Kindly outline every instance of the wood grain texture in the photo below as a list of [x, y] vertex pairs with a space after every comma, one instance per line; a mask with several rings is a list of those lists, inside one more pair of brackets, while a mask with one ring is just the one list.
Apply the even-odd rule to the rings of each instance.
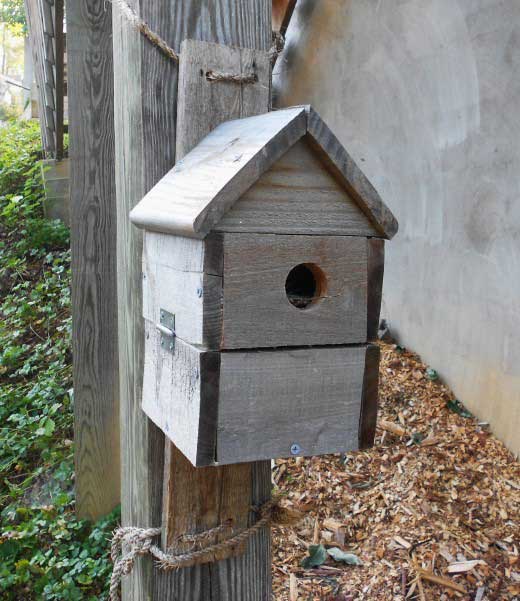
[[143, 387], [143, 410], [189, 460], [195, 465], [210, 465], [214, 463], [216, 439], [216, 419], [218, 404], [218, 384], [220, 360], [219, 353], [205, 351], [192, 346], [177, 338], [173, 350], [161, 346], [161, 336], [156, 327], [156, 322], [145, 320], [145, 357]]
[[[222, 123], [222, 115], [227, 115], [234, 119], [265, 113], [271, 99], [270, 78], [270, 63], [268, 53], [246, 48], [237, 48], [185, 39], [181, 46], [182, 57], [179, 67], [179, 87], [182, 91], [179, 96], [178, 109], [178, 123], [176, 157], [182, 158], [203, 138]], [[254, 72], [258, 80], [254, 83], [239, 85], [227, 82], [209, 81], [206, 75], [209, 71], [213, 71], [246, 75]], [[194, 113], [192, 104], [193, 98], [197, 98], [197, 109]]]
[[[288, 346], [361, 343], [366, 341], [367, 273], [367, 239], [347, 236], [291, 236], [267, 234], [224, 234], [224, 278], [222, 332], [222, 348], [231, 349]], [[285, 287], [287, 276], [297, 264], [310, 264], [318, 265], [325, 277], [325, 290], [317, 301], [305, 309], [296, 308], [288, 300]]]
[[[131, 213], [131, 220], [135, 224], [146, 229], [185, 236], [204, 237], [249, 187], [305, 133], [306, 121], [305, 110], [301, 107], [263, 114], [259, 116], [227, 121], [216, 128], [177, 164], [143, 199]], [[231, 114], [236, 113], [236, 107], [229, 106]], [[199, 113], [205, 113], [201, 106]], [[220, 85], [231, 85], [225, 82]]]
[[369, 345], [367, 347], [365, 368], [364, 372], [363, 387], [359, 428], [359, 448], [364, 449], [369, 448], [373, 445], [376, 429], [378, 406], [379, 374], [380, 348], [376, 345]]
[[35, 80], [38, 88], [38, 101], [43, 150], [46, 158], [60, 158], [57, 154], [58, 146], [62, 145], [62, 140], [58, 143], [57, 136], [59, 128], [58, 120], [64, 118], [59, 113], [59, 104], [57, 100], [57, 84], [56, 77], [59, 73], [59, 67], [57, 73], [57, 64], [56, 41], [56, 17], [63, 16], [63, 10], [62, 0], [56, 0], [57, 4], [52, 0], [24, 0], [25, 11], [26, 15], [34, 67]]
[[[199, 141], [197, 136], [203, 135], [222, 120], [266, 111], [269, 105], [270, 94], [266, 94], [270, 83], [270, 70], [264, 53], [228, 48], [216, 50], [213, 45], [192, 43], [184, 43], [180, 67], [179, 108], [183, 107], [182, 118], [194, 123], [194, 128], [188, 127], [180, 122], [177, 131], [179, 152], [189, 152]], [[163, 507], [164, 542], [170, 545], [179, 534], [213, 527], [232, 516], [236, 530], [243, 528], [249, 523], [249, 508], [252, 502], [252, 484], [253, 466], [249, 464], [205, 469], [195, 468], [166, 441], [167, 466], [165, 472], [165, 488]], [[206, 103], [207, 91], [200, 91], [200, 72], [204, 73], [207, 65], [212, 63], [215, 52], [223, 59], [225, 69], [235, 68], [239, 65], [264, 62], [264, 68], [258, 70], [258, 86], [263, 92], [258, 96], [246, 93], [230, 95], [229, 84], [222, 82], [212, 89], [213, 96], [221, 94], [227, 103], [214, 102], [208, 107]], [[203, 288], [203, 296], [215, 299], [208, 311], [204, 312], [204, 332], [213, 331], [220, 337], [221, 301], [221, 278], [217, 278], [219, 287], [217, 295]], [[216, 415], [218, 403], [218, 380], [212, 397], [213, 410], [204, 412], [201, 408], [201, 418], [206, 419], [200, 433], [206, 433], [213, 445], [216, 434]], [[236, 560], [233, 555], [243, 553], [244, 548], [228, 549], [220, 554], [217, 567], [225, 567], [227, 558], [228, 568], [231, 574], [235, 571], [233, 564]], [[269, 544], [258, 550], [264, 553], [258, 558], [261, 564], [270, 563]], [[204, 499], [204, 506], [194, 506], [184, 491], [188, 486], [191, 497]], [[240, 599], [245, 592], [242, 588], [235, 590], [235, 585], [228, 590], [232, 599]], [[207, 248], [209, 255], [222, 250], [217, 241]], [[214, 461], [214, 446], [211, 455], [201, 456], [202, 462]], [[250, 575], [241, 573], [239, 578], [251, 582]], [[216, 280], [217, 276], [207, 275], [206, 278]], [[248, 585], [248, 594], [256, 590]], [[207, 341], [215, 343], [210, 336], [206, 336]], [[204, 88], [209, 84], [203, 83]]]
[[175, 332], [177, 337], [191, 344], [201, 345], [210, 348], [218, 348], [221, 335], [222, 276], [211, 273], [218, 270], [222, 252], [219, 245], [213, 250], [212, 235], [203, 241], [146, 232], [143, 249], [143, 317], [155, 323], [159, 323], [162, 310], [175, 315]]
[[64, 106], [65, 84], [64, 79], [65, 67], [64, 63], [65, 55], [65, 41], [63, 28], [64, 24], [64, 4], [65, 0], [54, 0], [53, 12], [54, 22], [54, 39], [55, 61], [54, 71], [55, 79], [56, 129], [55, 137], [56, 143], [56, 149], [55, 158], [59, 160], [63, 159], [64, 143]]
[[367, 340], [376, 340], [379, 327], [384, 273], [385, 243], [383, 239], [368, 239], [368, 283], [367, 306]]
[[[305, 135], [313, 151], [372, 224], [369, 234], [390, 238], [397, 232], [397, 222], [366, 177], [311, 106], [286, 109], [243, 119], [228, 121], [217, 127], [182, 159], [143, 199], [131, 213], [131, 219], [138, 226], [149, 230], [186, 236], [203, 237], [215, 227], [243, 194], [295, 144]], [[187, 87], [202, 99], [209, 95], [199, 90], [204, 78], [204, 68], [195, 69], [190, 65], [190, 77], [185, 76]], [[198, 115], [205, 115], [202, 103]], [[195, 127], [195, 132], [203, 131], [202, 127]], [[368, 226], [363, 222], [365, 233]]]
[[307, 142], [305, 136], [288, 151], [243, 194], [215, 227], [214, 231], [237, 232], [254, 232], [300, 234], [326, 234], [378, 236], [377, 231], [359, 207], [357, 203], [350, 199], [344, 187], [328, 171]]
[[397, 221], [390, 210], [383, 202], [375, 189], [346, 150], [313, 108], [308, 106], [308, 131], [317, 148], [322, 149], [324, 161], [328, 162], [332, 171], [344, 179], [347, 191], [355, 200], [384, 237], [390, 239], [397, 233], [398, 227]]
[[113, 74], [110, 6], [106, 9], [103, 0], [69, 0], [67, 5], [70, 117], [70, 158], [73, 344], [76, 492], [78, 514], [83, 517], [97, 518], [111, 511], [120, 501], [119, 412], [116, 275], [116, 222], [114, 162]]
[[221, 358], [217, 445], [217, 462], [230, 463], [254, 459], [291, 456], [291, 445], [298, 444], [302, 455], [316, 455], [358, 449], [358, 432], [366, 350], [364, 346], [353, 347], [313, 348], [271, 351], [223, 352]]
[[[118, 16], [114, 19], [114, 43], [117, 162], [116, 174], [118, 201], [118, 240], [119, 286], [121, 369], [121, 417], [125, 427], [122, 433], [123, 491], [122, 519], [124, 524], [138, 526], [161, 524], [164, 453], [164, 436], [141, 410], [141, 383], [144, 337], [142, 322], [141, 269], [142, 235], [130, 223], [127, 217], [130, 210], [172, 166], [174, 161], [177, 90], [177, 65], [169, 61]], [[225, 601], [267, 601], [270, 597], [270, 566], [265, 559], [269, 549], [268, 532], [258, 535], [249, 547], [247, 555], [213, 565], [200, 566], [166, 574], [155, 570], [150, 559], [139, 558], [133, 571], [123, 582], [123, 599], [128, 600]], [[224, 44], [268, 50], [270, 43], [270, 3], [265, 0], [189, 0], [173, 4], [165, 0], [128, 0], [143, 19], [178, 51], [182, 40], [189, 37]], [[269, 462], [252, 469], [252, 497], [260, 501], [270, 494]]]

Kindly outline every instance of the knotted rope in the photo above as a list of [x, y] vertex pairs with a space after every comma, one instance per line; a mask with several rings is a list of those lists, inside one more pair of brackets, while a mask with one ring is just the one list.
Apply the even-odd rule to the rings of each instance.
[[[162, 38], [155, 32], [150, 27], [133, 9], [125, 0], [108, 0], [113, 5], [117, 6], [120, 12], [132, 27], [138, 31], [165, 55], [175, 62], [179, 62], [179, 54]], [[251, 84], [259, 80], [254, 72], [243, 74], [235, 74], [224, 72], [212, 71], [206, 72], [206, 78], [210, 81], [223, 81], [241, 84]], [[269, 58], [273, 66], [278, 56], [283, 50], [285, 42], [284, 38], [280, 32], [272, 32], [272, 45], [268, 52]]]
[[210, 538], [233, 529], [232, 519], [227, 521], [213, 528], [198, 534], [186, 534], [178, 537], [175, 543], [189, 543], [194, 547], [200, 548], [185, 552], [175, 553], [171, 551], [164, 552], [152, 541], [161, 534], [161, 528], [146, 528], [126, 527], [118, 528], [114, 533], [111, 545], [111, 556], [114, 566], [111, 578], [110, 589], [110, 601], [119, 601], [119, 586], [122, 576], [127, 575], [132, 571], [137, 556], [150, 555], [156, 560], [157, 567], [162, 570], [173, 570], [197, 564], [210, 562], [222, 552], [241, 545], [246, 542], [256, 533], [263, 528], [271, 524], [280, 525], [290, 525], [299, 522], [303, 516], [302, 512], [280, 506], [276, 498], [263, 504], [257, 511], [259, 518], [253, 525], [230, 537], [221, 542], [202, 547], [202, 543], [207, 543]]

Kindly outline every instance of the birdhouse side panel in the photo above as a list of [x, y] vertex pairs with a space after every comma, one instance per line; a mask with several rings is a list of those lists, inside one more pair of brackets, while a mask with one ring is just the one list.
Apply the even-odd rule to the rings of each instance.
[[223, 217], [216, 227], [214, 231], [233, 232], [254, 232], [300, 234], [324, 234], [370, 236], [381, 236], [345, 189], [327, 169], [306, 141], [302, 138], [267, 171], [258, 180], [234, 205]]
[[367, 327], [367, 239], [347, 236], [310, 236], [263, 234], [224, 234], [222, 348], [227, 349], [328, 345], [362, 343], [366, 341]]
[[385, 241], [381, 239], [372, 238], [368, 240], [368, 270], [367, 309], [367, 340], [372, 341], [377, 340], [380, 318], [384, 272], [385, 245]]
[[361, 406], [361, 412], [359, 426], [359, 448], [364, 449], [373, 447], [376, 430], [379, 395], [379, 379], [380, 347], [374, 344], [369, 344], [367, 347]]
[[201, 350], [177, 339], [171, 347], [161, 344], [162, 336], [155, 323], [145, 320], [145, 355], [142, 408], [147, 415], [194, 465], [211, 465], [215, 458], [216, 430], [220, 353]]
[[144, 239], [143, 258], [143, 316], [152, 322], [160, 323], [162, 311], [173, 316], [175, 336], [189, 343], [201, 345], [210, 348], [217, 347], [220, 341], [221, 323], [222, 283], [222, 251], [218, 237], [211, 236], [204, 240], [198, 240], [164, 234], [147, 232]]
[[223, 464], [297, 455], [316, 455], [358, 449], [359, 428], [365, 364], [366, 347], [313, 348], [273, 351], [221, 352], [221, 363], [216, 461]]

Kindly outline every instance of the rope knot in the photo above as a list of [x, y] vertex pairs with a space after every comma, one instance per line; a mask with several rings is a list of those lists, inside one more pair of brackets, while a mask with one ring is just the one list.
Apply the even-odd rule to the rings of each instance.
[[111, 556], [114, 566], [111, 578], [110, 589], [110, 601], [117, 601], [119, 597], [119, 585], [122, 577], [131, 573], [137, 556], [151, 555], [156, 561], [159, 569], [166, 570], [178, 569], [191, 566], [196, 564], [214, 561], [224, 551], [242, 546], [250, 537], [263, 528], [271, 524], [282, 525], [292, 525], [301, 520], [303, 516], [302, 512], [280, 506], [277, 498], [268, 501], [261, 506], [252, 508], [258, 517], [257, 521], [251, 526], [217, 543], [211, 543], [211, 539], [218, 535], [233, 532], [234, 519], [230, 518], [215, 527], [200, 533], [180, 535], [174, 543], [188, 543], [191, 547], [191, 551], [183, 552], [163, 551], [152, 541], [162, 533], [160, 528], [121, 527], [114, 531], [111, 547]]

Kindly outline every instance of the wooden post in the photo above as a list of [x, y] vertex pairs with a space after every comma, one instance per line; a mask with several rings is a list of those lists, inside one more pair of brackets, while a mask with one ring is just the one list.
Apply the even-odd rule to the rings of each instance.
[[[122, 444], [122, 519], [124, 525], [155, 526], [161, 525], [165, 436], [147, 419], [141, 408], [144, 334], [143, 330], [141, 280], [142, 234], [129, 223], [128, 212], [175, 162], [178, 65], [164, 56], [135, 30], [120, 14], [114, 13], [115, 114], [116, 118], [116, 172], [118, 215], [118, 274]], [[123, 580], [123, 598], [127, 600], [183, 601], [267, 601], [270, 597], [269, 536], [257, 536], [242, 557], [167, 573], [156, 570], [149, 558], [140, 558], [131, 575]], [[178, 52], [183, 39], [190, 38], [267, 51], [271, 42], [271, 2], [267, 0], [223, 0], [219, 2], [194, 0], [172, 3], [168, 0], [128, 0], [129, 5]], [[251, 498], [264, 499], [270, 488], [269, 462], [251, 466]], [[175, 485], [182, 494], [191, 483], [189, 477], [194, 472], [187, 470], [187, 476], [175, 475]], [[186, 466], [184, 458], [173, 458], [180, 473]], [[196, 482], [201, 498], [209, 492]], [[236, 476], [229, 467], [229, 481]], [[169, 447], [170, 470], [173, 449]]]
[[81, 517], [96, 518], [110, 511], [120, 502], [120, 487], [116, 266], [116, 221], [114, 163], [113, 84], [111, 24], [111, 5], [103, 0], [68, 0], [67, 9], [68, 74], [71, 171], [70, 175], [71, 209], [73, 335], [76, 487], [77, 511]]
[[55, 0], [53, 8], [54, 24], [54, 40], [55, 62], [54, 68], [55, 82], [56, 144], [56, 160], [60, 162], [63, 158], [64, 144], [63, 135], [64, 137], [64, 92], [65, 88], [64, 83], [64, 33], [63, 29], [64, 13], [64, 0]]
[[45, 158], [56, 158], [56, 111], [55, 60], [55, 26], [53, 4], [47, 0], [24, 0], [30, 41], [32, 51], [36, 82], [38, 90], [38, 101], [42, 144]]

